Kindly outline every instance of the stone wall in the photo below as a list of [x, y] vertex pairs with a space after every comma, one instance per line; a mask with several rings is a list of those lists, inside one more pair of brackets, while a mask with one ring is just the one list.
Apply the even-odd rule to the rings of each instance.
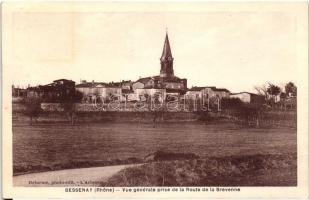
[[[189, 112], [163, 112], [159, 113], [147, 112], [111, 112], [108, 111], [104, 112], [78, 112], [74, 114], [74, 123], [76, 124], [80, 123], [99, 122], [144, 122], [148, 123], [159, 122], [183, 122], [196, 121], [200, 119], [200, 117], [197, 113]], [[38, 122], [50, 122], [48, 123], [60, 122], [69, 123], [70, 119], [68, 115], [62, 112], [45, 112], [41, 113], [37, 119]], [[30, 119], [24, 113], [20, 112], [13, 112], [13, 121], [18, 122], [30, 122]]]
[[[149, 104], [145, 102], [136, 102], [138, 103], [130, 102], [115, 102], [111, 103], [104, 104], [84, 103], [76, 103], [75, 106], [75, 111], [78, 112], [103, 112], [110, 111], [110, 112], [114, 111], [121, 112], [145, 112], [150, 111], [150, 109], [157, 108], [160, 107], [160, 104], [154, 105], [153, 104], [151, 108]], [[63, 109], [59, 103], [41, 103], [41, 108], [45, 111], [53, 112], [58, 111], [63, 111]], [[187, 109], [183, 109], [183, 105], [179, 105], [176, 110], [176, 108], [174, 108], [175, 104], [169, 103], [167, 104], [170, 109], [167, 110], [170, 112], [189, 112], [188, 108], [192, 112], [194, 108], [188, 104], [185, 105]], [[161, 109], [165, 109], [168, 107], [163, 105]]]

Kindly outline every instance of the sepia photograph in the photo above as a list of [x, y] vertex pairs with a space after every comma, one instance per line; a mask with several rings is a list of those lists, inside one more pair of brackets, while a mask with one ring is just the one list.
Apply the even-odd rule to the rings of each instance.
[[13, 188], [65, 188], [66, 192], [74, 192], [74, 187], [85, 191], [92, 187], [105, 188], [156, 187], [164, 188], [177, 187], [186, 192], [202, 191], [201, 187], [218, 187], [217, 192], [227, 191], [236, 192], [243, 187], [261, 188], [276, 187], [299, 188], [305, 174], [300, 174], [300, 159], [305, 162], [303, 151], [298, 145], [305, 145], [308, 137], [307, 122], [300, 126], [309, 109], [299, 111], [308, 99], [308, 93], [303, 92], [307, 85], [308, 64], [301, 45], [309, 30], [302, 26], [308, 11], [305, 3], [262, 3], [248, 4], [240, 3], [218, 4], [154, 3], [152, 8], [136, 3], [123, 3], [127, 6], [103, 3], [56, 3], [3, 3], [3, 72], [7, 74], [4, 81], [7, 87], [4, 108], [11, 115], [4, 115], [9, 124], [2, 134], [7, 134], [3, 141], [11, 151], [6, 156]]

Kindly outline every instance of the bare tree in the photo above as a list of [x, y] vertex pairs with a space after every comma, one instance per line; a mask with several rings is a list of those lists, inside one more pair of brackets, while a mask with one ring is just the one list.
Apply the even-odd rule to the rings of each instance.
[[255, 86], [254, 88], [257, 92], [259, 95], [265, 96], [265, 100], [269, 99], [269, 95], [267, 91], [267, 86], [268, 85], [264, 84], [260, 86]]

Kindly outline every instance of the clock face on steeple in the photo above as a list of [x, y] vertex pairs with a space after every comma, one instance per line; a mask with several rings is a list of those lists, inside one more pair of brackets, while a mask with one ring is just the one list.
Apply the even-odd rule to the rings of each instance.
[[172, 61], [172, 57], [168, 57], [168, 61]]

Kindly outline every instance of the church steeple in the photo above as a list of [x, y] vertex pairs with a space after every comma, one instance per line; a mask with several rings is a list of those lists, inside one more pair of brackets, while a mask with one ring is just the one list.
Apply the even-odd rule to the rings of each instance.
[[164, 43], [162, 55], [160, 59], [161, 63], [161, 67], [160, 74], [161, 77], [170, 77], [174, 76], [173, 65], [173, 60], [174, 58], [172, 56], [171, 49], [167, 32], [166, 33], [165, 41]]
[[173, 57], [172, 56], [169, 40], [167, 32], [166, 35], [164, 45], [162, 54], [161, 59], [162, 60], [163, 60], [169, 57]]

